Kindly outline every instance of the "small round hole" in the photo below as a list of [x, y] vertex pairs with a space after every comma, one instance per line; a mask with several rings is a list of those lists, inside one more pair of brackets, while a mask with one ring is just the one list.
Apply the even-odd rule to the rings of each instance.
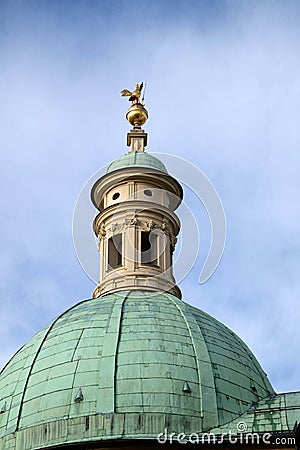
[[120, 197], [120, 193], [116, 192], [118, 193], [113, 194], [112, 199], [115, 200], [119, 198]]
[[151, 197], [152, 195], [152, 191], [147, 189], [145, 191], [144, 189], [144, 194], [147, 196]]

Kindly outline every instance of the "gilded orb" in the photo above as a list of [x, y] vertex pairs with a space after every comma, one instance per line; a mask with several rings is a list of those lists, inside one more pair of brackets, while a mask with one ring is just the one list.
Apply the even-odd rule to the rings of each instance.
[[148, 118], [148, 113], [147, 111], [141, 103], [133, 103], [131, 107], [129, 109], [126, 114], [126, 118], [132, 126], [140, 126], [144, 124]]

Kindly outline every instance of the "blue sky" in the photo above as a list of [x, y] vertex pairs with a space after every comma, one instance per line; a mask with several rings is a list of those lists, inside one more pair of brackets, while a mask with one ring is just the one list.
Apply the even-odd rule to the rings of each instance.
[[126, 152], [125, 137], [129, 127], [124, 118], [128, 103], [120, 97], [120, 89], [133, 87], [137, 81], [147, 80], [146, 99], [150, 117], [145, 127], [149, 135], [148, 151], [172, 154], [184, 158], [199, 167], [210, 179], [220, 195], [227, 217], [227, 244], [220, 266], [207, 283], [199, 286], [198, 277], [209, 247], [210, 234], [209, 221], [201, 204], [187, 190], [186, 201], [197, 217], [201, 238], [200, 253], [193, 270], [181, 284], [184, 300], [210, 313], [236, 331], [255, 353], [277, 391], [299, 390], [300, 361], [298, 356], [299, 292], [299, 193], [300, 18], [299, 3], [291, 1], [119, 1], [3, 1], [0, 5], [0, 73], [1, 213], [0, 232], [1, 240], [0, 365], [4, 364], [15, 351], [55, 316], [78, 301], [91, 296], [94, 286], [78, 264], [72, 243], [72, 216], [77, 196], [88, 179], [98, 169]]

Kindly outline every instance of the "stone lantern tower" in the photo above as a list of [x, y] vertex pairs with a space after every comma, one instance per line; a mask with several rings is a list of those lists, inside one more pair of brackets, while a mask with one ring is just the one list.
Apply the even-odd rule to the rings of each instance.
[[115, 292], [126, 289], [134, 290], [145, 289], [158, 292], [163, 291], [169, 292], [181, 299], [181, 294], [173, 276], [172, 257], [180, 227], [179, 220], [174, 211], [179, 205], [182, 199], [182, 189], [179, 183], [167, 173], [166, 167], [156, 158], [144, 152], [147, 144], [147, 133], [140, 127], [147, 120], [148, 112], [138, 100], [134, 100], [127, 114], [127, 118], [133, 127], [127, 136], [127, 145], [131, 148], [128, 154], [111, 164], [106, 175], [97, 181], [93, 187], [91, 194], [93, 203], [100, 212], [94, 220], [94, 230], [99, 240], [99, 250], [101, 257], [100, 282], [94, 292], [93, 296], [98, 297], [108, 292]]

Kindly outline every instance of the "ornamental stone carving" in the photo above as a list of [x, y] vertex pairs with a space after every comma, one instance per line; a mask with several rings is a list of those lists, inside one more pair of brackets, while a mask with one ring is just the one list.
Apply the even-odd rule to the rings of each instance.
[[118, 224], [119, 223], [112, 223], [109, 228], [109, 230], [113, 233], [117, 230]]
[[99, 234], [98, 232], [98, 237], [99, 241], [106, 236], [106, 231], [105, 226], [103, 223], [100, 225]]
[[147, 220], [146, 223], [146, 228], [149, 230], [155, 229], [154, 228], [156, 225], [153, 220]]

